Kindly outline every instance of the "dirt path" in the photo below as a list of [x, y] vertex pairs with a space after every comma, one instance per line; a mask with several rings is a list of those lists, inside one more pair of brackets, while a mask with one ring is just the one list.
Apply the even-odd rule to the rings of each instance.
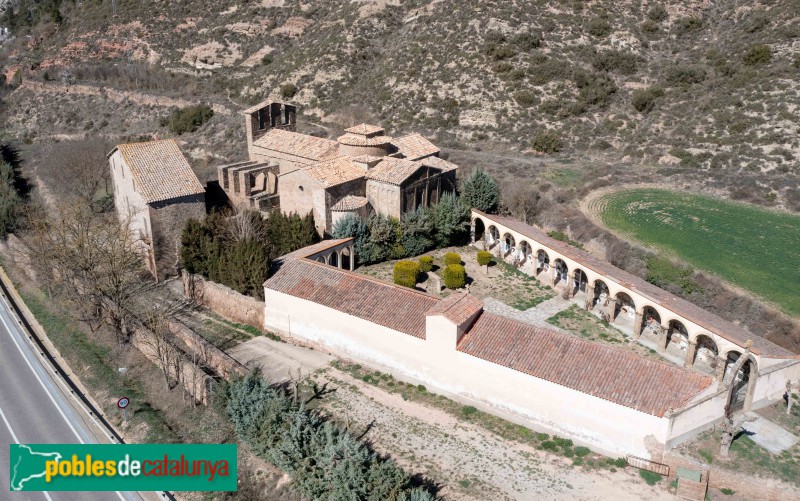
[[662, 485], [650, 487], [633, 471], [588, 470], [572, 466], [571, 460], [548, 454], [525, 445], [508, 441], [477, 425], [463, 421], [444, 411], [416, 402], [403, 400], [401, 395], [383, 391], [334, 368], [328, 368], [317, 380], [330, 382], [337, 390], [327, 396], [324, 408], [343, 422], [349, 422], [352, 430], [366, 430], [365, 438], [372, 441], [378, 451], [389, 454], [408, 471], [422, 473], [443, 485], [441, 494], [453, 500], [513, 499], [518, 500], [544, 499], [553, 500], [661, 500], [674, 499]]

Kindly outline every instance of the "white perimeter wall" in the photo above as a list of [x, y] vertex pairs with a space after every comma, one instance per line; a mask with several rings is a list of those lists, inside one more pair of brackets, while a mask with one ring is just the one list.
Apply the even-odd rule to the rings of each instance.
[[645, 445], [654, 441], [665, 445], [668, 439], [669, 419], [656, 417], [479, 359], [455, 350], [456, 327], [442, 317], [427, 317], [428, 340], [419, 339], [302, 299], [265, 289], [265, 328], [322, 345], [337, 353], [367, 364], [380, 367], [423, 383], [430, 389], [454, 394], [486, 404], [499, 413], [531, 421], [532, 426], [542, 427], [612, 455], [631, 454], [647, 458], [654, 452]]

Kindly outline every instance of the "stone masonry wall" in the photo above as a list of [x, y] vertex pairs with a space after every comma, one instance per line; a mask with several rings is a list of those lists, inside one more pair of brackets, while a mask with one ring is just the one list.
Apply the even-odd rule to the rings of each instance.
[[259, 329], [263, 329], [264, 321], [264, 303], [253, 298], [239, 293], [223, 285], [210, 281], [199, 275], [189, 274], [184, 271], [183, 276], [184, 292], [185, 296], [209, 308], [221, 316], [233, 322], [249, 325]]
[[204, 193], [195, 196], [178, 198], [164, 202], [154, 203], [149, 206], [151, 224], [153, 235], [153, 244], [159, 280], [169, 275], [175, 275], [179, 267], [179, 253], [182, 231], [189, 219], [203, 220], [206, 212], [205, 199]]

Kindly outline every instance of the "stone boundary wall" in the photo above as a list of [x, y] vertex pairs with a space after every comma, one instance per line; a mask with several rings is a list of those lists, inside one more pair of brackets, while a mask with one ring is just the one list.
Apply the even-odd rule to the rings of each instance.
[[254, 327], [260, 330], [264, 328], [264, 302], [237, 292], [223, 285], [211, 281], [201, 276], [183, 271], [182, 276], [185, 296], [190, 299], [212, 310], [216, 313], [230, 321]]
[[245, 366], [234, 359], [229, 355], [216, 347], [203, 338], [181, 322], [172, 318], [169, 322], [169, 330], [191, 350], [187, 355], [197, 354], [205, 365], [217, 374], [227, 380], [229, 380], [233, 377], [246, 375], [249, 371]]

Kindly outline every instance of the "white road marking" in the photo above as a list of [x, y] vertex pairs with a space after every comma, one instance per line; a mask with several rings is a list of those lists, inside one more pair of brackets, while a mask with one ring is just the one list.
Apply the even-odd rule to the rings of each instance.
[[[5, 326], [6, 330], [28, 366], [36, 377], [43, 389], [66, 423], [81, 444], [86, 443], [78, 433], [59, 405], [56, 403], [55, 399], [37, 372], [31, 364], [2, 314], [0, 314], [0, 321]], [[116, 491], [117, 496], [124, 501], [126, 500], [119, 491]], [[3, 419], [14, 437], [9, 424], [3, 414]], [[48, 500], [52, 501], [47, 492], [43, 492]], [[15, 437], [15, 442], [19, 442]], [[7, 308], [9, 312], [12, 310]], [[7, 307], [7, 304], [2, 305]]]
[[[20, 444], [20, 442], [1, 408], [0, 409], [0, 417], [3, 421], [6, 427], [10, 433], [13, 439], [16, 444]], [[46, 491], [42, 491], [42, 493], [48, 501], [52, 501], [52, 499]], [[9, 469], [10, 467], [10, 461], [9, 463]]]

